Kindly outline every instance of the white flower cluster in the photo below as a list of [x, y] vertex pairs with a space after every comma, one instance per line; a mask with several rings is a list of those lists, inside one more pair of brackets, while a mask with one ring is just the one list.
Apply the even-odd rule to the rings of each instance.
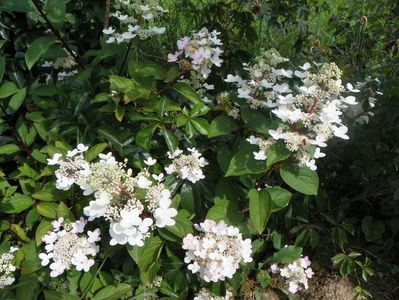
[[355, 85], [355, 89], [360, 91], [363, 95], [364, 101], [360, 101], [355, 105], [351, 109], [351, 110], [346, 112], [349, 118], [353, 119], [356, 122], [360, 124], [364, 124], [369, 122], [370, 117], [374, 116], [374, 113], [369, 110], [374, 108], [376, 104], [378, 96], [384, 94], [378, 90], [380, 84], [381, 84], [378, 78], [372, 78], [369, 76], [367, 76], [364, 82], [357, 82]]
[[200, 278], [208, 282], [214, 282], [223, 281], [227, 278], [232, 278], [238, 269], [241, 262], [247, 263], [252, 261], [251, 255], [252, 253], [252, 247], [250, 239], [243, 240], [238, 228], [226, 225], [223, 220], [218, 223], [212, 220], [207, 219], [202, 223], [194, 225], [197, 230], [200, 231], [200, 235], [195, 236], [188, 234], [183, 240], [183, 244], [182, 248], [186, 250], [186, 255], [184, 260], [188, 265], [188, 269], [195, 273], [199, 273]]
[[195, 148], [186, 148], [192, 154], [183, 154], [183, 150], [177, 148], [173, 154], [168, 151], [167, 153], [169, 158], [173, 160], [171, 164], [165, 168], [166, 173], [169, 174], [177, 173], [180, 178], [189, 180], [193, 183], [205, 178], [205, 176], [203, 173], [202, 168], [209, 164]]
[[278, 65], [289, 60], [282, 57], [274, 48], [257, 57], [254, 65], [244, 64], [246, 69], [249, 73], [249, 80], [244, 80], [239, 76], [228, 75], [225, 81], [234, 83], [238, 88], [238, 97], [244, 99], [252, 109], [267, 108], [272, 109], [272, 113], [281, 121], [280, 126], [275, 130], [268, 130], [269, 137], [250, 137], [248, 141], [259, 146], [260, 151], [254, 153], [255, 159], [262, 160], [267, 159], [267, 151], [271, 145], [280, 140], [284, 142], [287, 149], [294, 153], [300, 165], [307, 165], [312, 171], [316, 169], [315, 159], [325, 156], [319, 148], [328, 146], [326, 142], [334, 136], [344, 139], [350, 139], [347, 135], [348, 128], [342, 122], [341, 116], [348, 106], [357, 104], [355, 96], [343, 96], [342, 93], [355, 93], [360, 92], [349, 83], [344, 87], [341, 80], [341, 72], [335, 63], [314, 64], [314, 68], [310, 63], [306, 63], [295, 71], [281, 68], [277, 68]]
[[190, 61], [192, 69], [203, 76], [204, 80], [208, 77], [211, 71], [212, 66], [220, 67], [223, 61], [219, 56], [224, 52], [219, 46], [224, 45], [219, 38], [220, 32], [215, 31], [209, 32], [207, 28], [203, 28], [198, 32], [193, 34], [192, 37], [184, 37], [177, 41], [178, 52], [173, 53], [168, 53], [168, 62], [177, 62], [181, 56]]
[[161, 15], [168, 11], [159, 6], [159, 0], [115, 0], [113, 4], [114, 11], [111, 15], [119, 24], [115, 28], [111, 26], [103, 30], [103, 33], [108, 36], [107, 43], [121, 43], [132, 39], [138, 37], [143, 40], [155, 35], [159, 35], [165, 33], [165, 28], [155, 26], [154, 24]]
[[[50, 165], [60, 165], [55, 173], [57, 177], [56, 188], [68, 190], [74, 183], [80, 186], [84, 195], [93, 194], [95, 199], [89, 202], [88, 206], [84, 208], [84, 213], [90, 221], [103, 216], [109, 223], [109, 232], [111, 236], [110, 245], [129, 243], [131, 245], [144, 246], [144, 240], [151, 234], [150, 229], [157, 227], [173, 226], [176, 222], [172, 219], [177, 215], [177, 210], [171, 207], [171, 192], [163, 185], [164, 174], [150, 174], [147, 168], [134, 177], [131, 169], [125, 170], [127, 163], [118, 162], [112, 154], [99, 154], [100, 161], [91, 163], [84, 160], [83, 153], [89, 148], [79, 143], [76, 149], [69, 151], [64, 159], [60, 153], [55, 154], [53, 158], [48, 160]], [[150, 157], [144, 162], [149, 166], [155, 164], [156, 160]]]
[[16, 269], [15, 265], [13, 263], [14, 258], [14, 254], [13, 253], [19, 249], [15, 247], [10, 247], [9, 252], [4, 253], [0, 255], [0, 289], [2, 289], [6, 286], [8, 286], [12, 284], [15, 280], [13, 273]]
[[[57, 58], [54, 62], [52, 61], [44, 61], [44, 63], [40, 66], [47, 68], [51, 68], [51, 67], [57, 70], [58, 70], [57, 77], [59, 81], [61, 81], [68, 77], [72, 76], [77, 74], [78, 72], [75, 68], [78, 64], [75, 60], [73, 56], [65, 50], [64, 51], [66, 56], [60, 57]], [[51, 74], [46, 73], [46, 83], [49, 83], [51, 79]], [[76, 54], [73, 50], [74, 55]]]
[[314, 273], [310, 267], [311, 263], [308, 257], [307, 256], [301, 257], [297, 260], [292, 263], [287, 265], [288, 266], [281, 267], [276, 264], [271, 265], [271, 270], [273, 274], [278, 274], [284, 278], [288, 287], [289, 292], [294, 293], [303, 289], [308, 289], [308, 279], [312, 278]]
[[217, 296], [212, 293], [212, 292], [205, 288], [202, 288], [195, 296], [193, 299], [194, 300], [228, 300], [233, 299], [233, 295], [230, 291], [226, 291], [226, 295], [224, 296]]
[[45, 248], [45, 253], [40, 253], [39, 257], [43, 266], [50, 264], [49, 266], [51, 270], [50, 275], [52, 277], [56, 277], [62, 274], [65, 270], [69, 270], [73, 265], [79, 271], [88, 272], [91, 267], [94, 263], [94, 258], [99, 251], [99, 247], [96, 242], [100, 241], [100, 230], [96, 229], [93, 231], [87, 231], [87, 234], [84, 233], [84, 228], [87, 222], [87, 221], [82, 218], [74, 223], [66, 223], [62, 217], [52, 222], [53, 230], [42, 237], [42, 241], [46, 243]]

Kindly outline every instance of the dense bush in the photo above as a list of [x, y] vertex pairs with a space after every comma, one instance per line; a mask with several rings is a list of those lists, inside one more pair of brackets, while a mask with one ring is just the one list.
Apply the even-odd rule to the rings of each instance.
[[336, 272], [352, 280], [355, 299], [397, 297], [398, 251], [399, 212], [397, 180], [399, 108], [395, 100], [398, 95], [399, 6], [393, 1], [260, 1], [132, 0], [80, 1], [58, 0], [3, 0], [0, 4], [0, 144], [1, 244], [0, 299], [262, 299], [275, 292], [291, 299], [317, 299], [308, 287], [323, 274]]

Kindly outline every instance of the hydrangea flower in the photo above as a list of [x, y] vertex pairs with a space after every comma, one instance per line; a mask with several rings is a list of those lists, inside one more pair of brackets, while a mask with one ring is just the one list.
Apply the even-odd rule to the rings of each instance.
[[185, 82], [191, 85], [201, 97], [204, 102], [210, 102], [207, 95], [206, 95], [208, 91], [214, 90], [214, 84], [207, 84], [205, 81], [210, 75], [212, 67], [221, 67], [222, 60], [221, 56], [224, 51], [220, 48], [223, 44], [219, 38], [220, 32], [215, 31], [209, 32], [207, 28], [203, 28], [198, 32], [194, 33], [189, 37], [184, 37], [178, 40], [177, 45], [178, 51], [168, 54], [168, 62], [175, 63], [179, 63], [180, 68], [184, 71], [189, 72], [188, 78], [178, 80], [181, 82]]
[[252, 261], [251, 255], [252, 253], [252, 247], [250, 239], [243, 240], [238, 228], [225, 224], [223, 220], [218, 223], [212, 220], [207, 219], [202, 223], [193, 225], [201, 233], [195, 236], [188, 234], [183, 240], [183, 244], [182, 248], [187, 252], [184, 260], [188, 265], [188, 269], [193, 273], [199, 273], [200, 278], [208, 282], [214, 282], [223, 281], [227, 278], [232, 278], [238, 269], [241, 262], [247, 263]]
[[280, 121], [280, 125], [275, 129], [268, 130], [263, 137], [252, 136], [247, 140], [252, 144], [259, 146], [259, 151], [253, 153], [256, 160], [266, 160], [269, 147], [279, 141], [285, 143], [287, 149], [292, 152], [300, 165], [306, 166], [313, 170], [317, 170], [315, 160], [325, 155], [319, 149], [327, 146], [327, 141], [334, 136], [343, 139], [350, 139], [347, 134], [348, 128], [343, 124], [342, 117], [344, 111], [348, 110], [348, 106], [357, 105], [356, 98], [348, 93], [356, 93], [360, 91], [348, 83], [344, 88], [341, 78], [341, 72], [335, 63], [314, 64], [306, 63], [297, 70], [291, 70], [278, 67], [289, 60], [283, 57], [274, 49], [269, 49], [256, 58], [253, 64], [244, 64], [244, 68], [248, 73], [248, 80], [236, 75], [228, 75], [225, 81], [236, 84], [238, 98], [244, 99], [251, 109], [269, 109]]
[[39, 254], [39, 257], [43, 266], [49, 265], [51, 277], [57, 277], [67, 270], [74, 266], [77, 271], [81, 271], [88, 272], [91, 267], [94, 263], [94, 258], [99, 251], [99, 247], [96, 242], [100, 241], [100, 230], [98, 229], [84, 233], [84, 228], [87, 222], [83, 218], [73, 223], [66, 223], [62, 217], [52, 222], [53, 230], [42, 237], [42, 240], [45, 244], [45, 252]]
[[[84, 195], [93, 195], [94, 199], [83, 210], [89, 221], [99, 218], [103, 218], [109, 223], [110, 243], [112, 245], [128, 243], [133, 246], [143, 246], [145, 238], [149, 237], [154, 227], [162, 228], [166, 226], [171, 226], [175, 224], [174, 218], [177, 214], [177, 210], [171, 207], [171, 193], [162, 183], [164, 174], [151, 174], [147, 168], [134, 176], [131, 169], [126, 169], [126, 162], [118, 162], [112, 153], [99, 154], [99, 161], [90, 163], [84, 161], [82, 153], [88, 149], [81, 144], [75, 149], [68, 152], [64, 159], [61, 154], [56, 154], [49, 160], [49, 164], [60, 166], [56, 173], [58, 180], [65, 184], [57, 184], [56, 187], [62, 189], [70, 188], [72, 184], [80, 185]], [[156, 160], [150, 157], [145, 162], [149, 167], [155, 164]]]
[[212, 292], [205, 288], [202, 288], [195, 296], [193, 299], [194, 300], [228, 300], [233, 299], [233, 295], [230, 291], [226, 291], [226, 295], [224, 296], [217, 296], [212, 293]]
[[158, 0], [115, 0], [113, 3], [113, 7], [115, 11], [110, 15], [115, 23], [115, 27], [111, 26], [103, 30], [103, 33], [108, 36], [107, 43], [121, 43], [132, 39], [138, 37], [143, 40], [155, 35], [160, 35], [165, 32], [165, 28], [155, 26], [156, 21], [167, 11], [161, 7]]
[[182, 56], [190, 61], [192, 69], [198, 71], [205, 79], [209, 76], [212, 66], [220, 67], [223, 61], [219, 56], [224, 52], [219, 46], [223, 45], [218, 36], [221, 33], [216, 31], [209, 32], [207, 28], [203, 27], [199, 32], [195, 33], [190, 37], [184, 37], [177, 41], [178, 51], [173, 54], [171, 53], [168, 54], [168, 62], [177, 62]]
[[203, 173], [202, 168], [209, 164], [195, 148], [186, 148], [192, 154], [183, 154], [183, 150], [178, 149], [177, 148], [173, 154], [168, 151], [168, 157], [173, 160], [171, 164], [165, 168], [166, 173], [169, 174], [177, 173], [180, 178], [189, 180], [193, 183], [205, 178], [205, 176]]
[[306, 255], [305, 257], [301, 256], [300, 258], [292, 263], [285, 266], [280, 266], [276, 264], [272, 264], [270, 268], [273, 274], [278, 274], [285, 279], [286, 284], [288, 288], [289, 292], [294, 293], [303, 289], [308, 290], [308, 279], [312, 278], [314, 273], [310, 267], [311, 263], [308, 257]]
[[2, 289], [6, 286], [8, 286], [12, 284], [15, 280], [13, 273], [16, 269], [15, 265], [13, 263], [14, 258], [14, 254], [13, 253], [19, 249], [15, 247], [10, 247], [9, 251], [0, 255], [0, 289]]

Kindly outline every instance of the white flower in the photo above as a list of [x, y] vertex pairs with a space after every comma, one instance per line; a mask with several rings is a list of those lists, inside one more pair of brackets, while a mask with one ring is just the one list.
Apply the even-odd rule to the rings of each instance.
[[182, 248], [187, 252], [184, 260], [188, 265], [188, 269], [193, 273], [199, 273], [200, 278], [208, 282], [214, 282], [223, 281], [227, 278], [232, 278], [238, 269], [241, 262], [251, 262], [252, 247], [250, 239], [243, 240], [238, 228], [226, 225], [223, 221], [217, 223], [211, 220], [205, 220], [203, 223], [195, 224], [195, 228], [202, 233], [196, 237], [189, 233], [183, 240], [183, 244]]
[[357, 101], [356, 103], [356, 98], [353, 96], [348, 96], [344, 98], [341, 98], [341, 101], [345, 103], [351, 105], [355, 105], [359, 103]]
[[313, 156], [316, 160], [317, 159], [320, 158], [325, 157], [325, 153], [322, 153], [319, 147], [318, 146], [315, 150], [315, 152]]
[[39, 257], [43, 266], [50, 264], [49, 268], [51, 269], [50, 276], [52, 277], [56, 277], [62, 274], [65, 270], [69, 270], [73, 265], [79, 271], [84, 270], [86, 273], [94, 263], [93, 257], [98, 253], [99, 249], [95, 242], [100, 240], [100, 233], [99, 229], [94, 230], [97, 234], [97, 238], [89, 240], [89, 238], [83, 232], [83, 227], [86, 222], [82, 219], [71, 224], [65, 223], [61, 218], [52, 224], [54, 229], [44, 236], [42, 237], [42, 241], [46, 243], [45, 249], [47, 253], [40, 253]]
[[15, 280], [13, 272], [16, 270], [16, 266], [14, 264], [14, 256], [13, 252], [15, 252], [17, 248], [13, 247], [10, 247], [9, 251], [4, 253], [0, 255], [0, 289], [2, 289], [6, 286], [8, 286], [12, 284]]
[[151, 166], [155, 164], [156, 164], [157, 160], [152, 158], [150, 155], [147, 159], [148, 160], [144, 160], [144, 163], [149, 166]]
[[47, 159], [48, 165], [56, 165], [60, 163], [60, 159], [62, 156], [63, 155], [59, 153], [55, 153], [51, 159]]
[[353, 87], [354, 86], [350, 83], [347, 83], [346, 88], [347, 88], [349, 92], [353, 92], [356, 93], [360, 92], [360, 90]]
[[273, 274], [278, 274], [283, 277], [290, 293], [296, 293], [299, 291], [308, 289], [308, 281], [314, 274], [310, 266], [311, 263], [307, 256], [303, 257], [301, 256], [300, 258], [292, 263], [285, 266], [281, 266], [281, 267], [276, 264], [271, 265], [271, 270]]
[[172, 162], [169, 166], [165, 167], [166, 174], [178, 173], [176, 174], [183, 179], [187, 179], [193, 183], [205, 178], [205, 176], [202, 171], [202, 168], [208, 164], [202, 156], [202, 154], [198, 152], [195, 148], [188, 148], [187, 150], [192, 153], [188, 155], [183, 155], [180, 149], [177, 156], [176, 153], [172, 156], [169, 153], [169, 156], [174, 158]]
[[111, 26], [106, 29], [103, 29], [103, 33], [107, 35], [110, 35], [114, 33], [115, 31], [115, 29]]
[[335, 126], [332, 127], [333, 131], [335, 136], [345, 140], [349, 139], [349, 136], [347, 135], [346, 134], [348, 130], [349, 129], [345, 126], [343, 125], [339, 127]]
[[277, 130], [269, 130], [268, 132], [271, 137], [275, 140], [278, 140], [284, 137], [283, 130], [282, 128], [277, 128]]

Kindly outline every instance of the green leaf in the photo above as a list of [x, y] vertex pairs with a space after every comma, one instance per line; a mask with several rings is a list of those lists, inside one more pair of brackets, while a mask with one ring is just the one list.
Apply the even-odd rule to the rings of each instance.
[[0, 155], [9, 155], [18, 152], [20, 150], [19, 146], [18, 146], [14, 144], [6, 144], [8, 145], [4, 145], [0, 146]]
[[117, 300], [121, 299], [126, 296], [130, 296], [133, 288], [130, 284], [124, 283], [117, 283], [119, 284], [111, 285], [105, 287], [98, 291], [92, 299], [95, 300]]
[[46, 220], [42, 220], [39, 224], [36, 230], [35, 235], [35, 241], [37, 246], [39, 246], [42, 242], [42, 238], [47, 232], [53, 228], [50, 222]]
[[267, 134], [268, 130], [276, 128], [279, 124], [277, 122], [270, 118], [266, 118], [266, 116], [260, 112], [260, 111], [244, 107], [242, 108], [241, 109], [241, 116], [246, 125], [249, 130], [259, 133], [263, 134]]
[[43, 216], [47, 217], [51, 219], [55, 219], [57, 218], [57, 214], [58, 204], [50, 202], [44, 202], [40, 203], [36, 206], [39, 214]]
[[362, 219], [362, 230], [365, 237], [367, 241], [375, 241], [381, 239], [385, 231], [385, 224], [380, 220], [373, 219], [371, 216], [367, 216]]
[[5, 81], [0, 87], [0, 99], [9, 97], [10, 96], [14, 94], [18, 91], [18, 87], [13, 82]]
[[279, 250], [273, 254], [273, 257], [267, 260], [267, 262], [274, 263], [289, 264], [300, 258], [300, 257], [302, 253], [302, 248], [293, 246], [287, 246], [289, 247], [284, 247]]
[[141, 75], [146, 76], [150, 76], [158, 80], [163, 80], [166, 78], [167, 74], [167, 73], [166, 69], [161, 66], [154, 64], [143, 64], [137, 72]]
[[28, 68], [30, 70], [33, 66], [40, 58], [44, 53], [46, 53], [50, 46], [56, 42], [56, 40], [52, 37], [41, 37], [37, 39], [28, 47], [28, 48], [25, 54], [25, 61]]
[[236, 123], [229, 117], [225, 115], [221, 115], [213, 119], [210, 125], [209, 133], [209, 137], [215, 137], [228, 134], [232, 131], [236, 130], [238, 127]]
[[173, 86], [173, 89], [176, 91], [185, 98], [190, 101], [196, 104], [202, 104], [202, 103], [201, 99], [195, 91], [191, 86], [185, 83], [180, 82], [176, 82]]
[[84, 156], [85, 160], [90, 162], [97, 158], [97, 156], [101, 153], [106, 149], [108, 145], [105, 143], [99, 143], [95, 145], [90, 147], [85, 153]]
[[48, 0], [46, 3], [45, 10], [46, 8], [48, 18], [53, 25], [57, 28], [60, 28], [64, 22], [64, 20], [66, 12], [66, 4], [71, 1], [69, 0]]
[[8, 214], [19, 213], [27, 209], [32, 206], [34, 202], [31, 197], [30, 197], [26, 195], [14, 195], [10, 200], [6, 201], [3, 200], [4, 202], [0, 204], [0, 211]]
[[25, 242], [29, 242], [30, 240], [27, 236], [24, 230], [17, 224], [12, 224], [11, 226], [11, 230], [21, 241]]
[[31, 0], [2, 0], [0, 3], [0, 8], [1, 10], [5, 10], [25, 13], [28, 12], [35, 11], [35, 8]]
[[309, 195], [317, 195], [318, 192], [319, 180], [318, 176], [316, 172], [311, 170], [307, 167], [301, 166], [294, 164], [283, 164], [280, 170], [280, 174], [285, 183], [297, 191], [304, 194]]
[[237, 176], [249, 174], [257, 174], [265, 172], [267, 169], [266, 161], [256, 160], [255, 161], [253, 152], [258, 150], [256, 146], [252, 145], [245, 141], [243, 141], [240, 146], [236, 154], [232, 158], [225, 176]]
[[193, 225], [191, 221], [189, 219], [189, 213], [185, 210], [179, 210], [177, 215], [174, 219], [176, 223], [176, 224], [172, 226], [168, 226], [164, 228], [158, 228], [158, 232], [160, 233], [161, 237], [167, 240], [174, 242], [178, 242], [182, 241], [180, 239], [184, 237], [188, 234], [193, 232], [192, 225]]
[[198, 118], [191, 119], [190, 122], [200, 134], [204, 135], [208, 135], [209, 131], [209, 124], [207, 120], [203, 118], [197, 117]]
[[289, 158], [292, 154], [286, 147], [284, 143], [277, 142], [269, 147], [266, 154], [267, 155], [267, 159], [266, 163], [268, 168], [269, 168], [274, 164], [278, 162], [283, 161]]
[[123, 105], [116, 104], [115, 107], [114, 114], [115, 112], [115, 118], [120, 122], [122, 121], [125, 113], [125, 106], [121, 106]]
[[145, 239], [144, 246], [142, 247], [128, 246], [127, 248], [130, 255], [139, 267], [141, 272], [147, 272], [150, 267], [155, 261], [159, 259], [163, 245], [163, 241], [158, 237], [153, 237]]
[[25, 86], [25, 88], [18, 90], [11, 98], [9, 103], [9, 107], [13, 113], [14, 112], [17, 111], [19, 107], [23, 104], [27, 92], [27, 88]]
[[272, 203], [272, 213], [277, 211], [285, 207], [289, 204], [289, 202], [292, 197], [292, 193], [288, 191], [285, 189], [277, 187], [271, 187], [273, 188], [268, 188], [265, 190], [269, 193]]
[[50, 290], [44, 290], [44, 296], [45, 300], [79, 300], [80, 298], [80, 297], [73, 295], [67, 294], [62, 292]]
[[248, 194], [249, 200], [249, 212], [250, 218], [255, 228], [259, 234], [262, 234], [266, 227], [269, 218], [271, 214], [272, 201], [267, 190], [262, 190], [258, 192], [256, 189], [251, 189]]
[[158, 124], [157, 123], [153, 123], [139, 130], [136, 135], [136, 145], [137, 145], [148, 151], [150, 150], [151, 144], [151, 140], [156, 128], [157, 128]]
[[223, 220], [227, 223], [235, 225], [241, 223], [244, 217], [240, 210], [238, 205], [236, 201], [224, 199], [215, 199], [215, 205], [208, 210], [206, 218], [211, 219], [215, 221], [219, 221]]
[[4, 56], [1, 56], [0, 59], [0, 84], [3, 78], [3, 76], [5, 72], [6, 61]]
[[183, 73], [182, 72], [177, 66], [174, 66], [168, 70], [167, 73], [165, 80], [165, 82], [170, 82], [174, 80], [179, 76]]
[[162, 135], [163, 135], [168, 148], [171, 153], [174, 153], [178, 146], [178, 140], [176, 136], [177, 135], [175, 135], [164, 127], [162, 127], [161, 130]]
[[193, 118], [205, 115], [209, 112], [210, 108], [202, 103], [198, 103], [200, 104], [195, 104], [190, 113], [190, 117]]

